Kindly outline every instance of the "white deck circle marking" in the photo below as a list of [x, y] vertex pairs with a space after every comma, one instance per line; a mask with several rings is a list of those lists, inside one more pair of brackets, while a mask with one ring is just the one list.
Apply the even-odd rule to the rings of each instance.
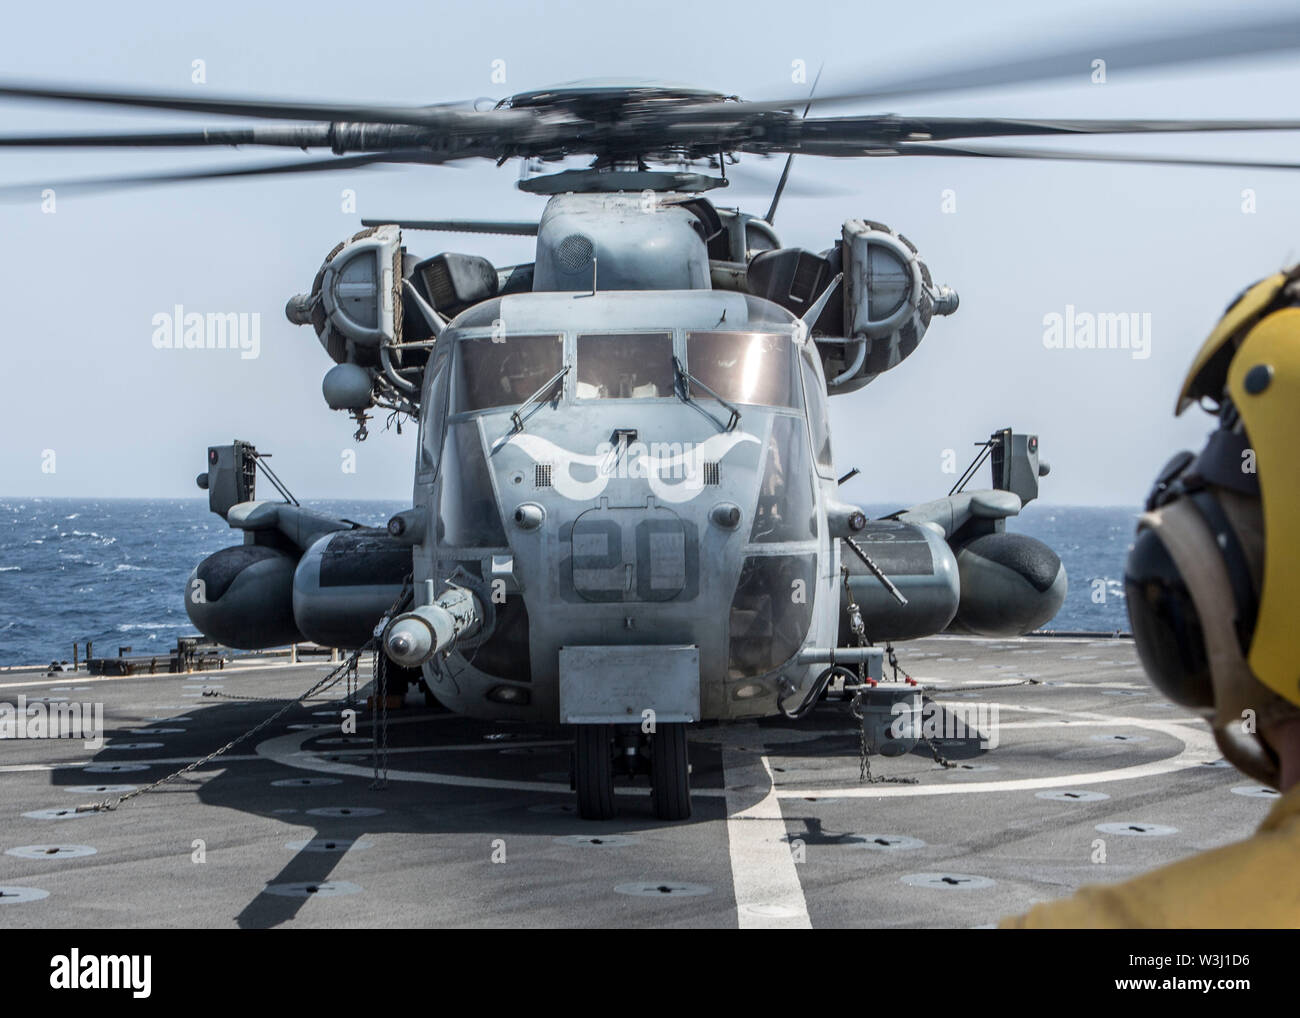
[[144, 771], [150, 769], [150, 764], [140, 763], [121, 763], [119, 764], [93, 764], [83, 768], [84, 773], [116, 773]]
[[264, 893], [283, 897], [306, 898], [329, 897], [347, 895], [361, 892], [362, 888], [357, 884], [346, 881], [325, 881], [321, 882], [311, 882], [276, 884], [267, 885], [264, 889]]
[[706, 895], [712, 893], [712, 888], [707, 886], [673, 881], [655, 882], [627, 883], [615, 886], [614, 890], [618, 893], [631, 896], [664, 898], [671, 897], [690, 897]]
[[1171, 826], [1133, 821], [1122, 821], [1101, 824], [1097, 824], [1095, 828], [1099, 833], [1124, 836], [1166, 836], [1177, 834], [1179, 829]]
[[57, 807], [30, 811], [23, 814], [25, 818], [41, 820], [62, 820], [87, 817], [97, 815], [94, 811], [87, 811], [77, 812], [75, 807]]
[[1091, 790], [1048, 790], [1035, 793], [1037, 798], [1054, 801], [1073, 802], [1091, 802], [1107, 800], [1111, 797], [1108, 794]]
[[974, 875], [955, 873], [918, 873], [906, 875], [900, 878], [901, 882], [909, 886], [928, 889], [951, 890], [971, 890], [984, 889], [994, 886], [995, 882], [992, 878]]
[[338, 819], [349, 819], [374, 817], [382, 814], [386, 811], [382, 808], [368, 807], [324, 807], [305, 810], [308, 815]]
[[634, 835], [607, 834], [609, 835], [592, 834], [594, 835], [573, 835], [557, 837], [553, 839], [556, 844], [568, 847], [594, 848], [609, 847], [619, 847], [639, 844], [642, 840]]
[[351, 851], [361, 851], [372, 847], [373, 842], [362, 840], [317, 838], [315, 839], [290, 841], [285, 843], [285, 848], [293, 851], [304, 852], [341, 854]]
[[1279, 797], [1280, 793], [1276, 790], [1270, 787], [1259, 785], [1246, 785], [1231, 787], [1231, 793], [1243, 796], [1275, 799]]
[[[1022, 711], [1057, 718], [1072, 718], [1071, 725], [1133, 727], [1169, 736], [1182, 744], [1183, 750], [1165, 759], [1100, 771], [995, 781], [966, 781], [927, 785], [873, 785], [869, 787], [801, 788], [777, 789], [778, 798], [825, 799], [903, 797], [1029, 791], [1147, 778], [1202, 766], [1213, 766], [1221, 758], [1210, 731], [1194, 719], [1158, 719], [1108, 716], [1092, 712], [1064, 712], [1056, 709], [1025, 706]], [[373, 778], [373, 767], [328, 760], [302, 748], [310, 733], [293, 732], [266, 740], [255, 747], [256, 756], [293, 768], [332, 774]], [[432, 772], [389, 769], [389, 780], [451, 786], [572, 795], [566, 783], [487, 778]], [[1058, 720], [1001, 723], [1000, 730], [1059, 727], [1064, 723]], [[692, 796], [707, 798], [726, 797], [725, 789], [696, 788]], [[649, 796], [648, 788], [615, 788], [617, 795]], [[428, 747], [427, 751], [436, 751], [442, 747]]]
[[332, 786], [342, 784], [342, 780], [337, 778], [296, 777], [292, 778], [274, 780], [270, 783], [274, 787], [315, 787]]
[[[829, 790], [809, 789], [783, 789], [777, 793], [782, 798], [806, 797], [827, 794], [843, 798], [910, 797], [918, 796], [1027, 791], [1146, 778], [1207, 765], [1219, 758], [1219, 751], [1207, 726], [1178, 721], [1129, 717], [1113, 718], [1091, 712], [1063, 712], [1049, 708], [1023, 707], [1025, 711], [1041, 714], [1075, 717], [1081, 723], [1104, 724], [1110, 727], [1135, 727], [1170, 736], [1183, 744], [1181, 752], [1162, 760], [1107, 770], [1036, 778], [962, 782], [928, 785], [876, 785], [868, 788], [852, 787]], [[1000, 724], [1000, 732], [1017, 727], [1056, 727], [1060, 722], [1016, 722]]]
[[879, 851], [894, 851], [913, 850], [926, 847], [926, 842], [920, 839], [908, 836], [889, 834], [865, 834], [856, 837], [854, 844], [866, 850]]
[[43, 899], [49, 896], [49, 891], [37, 888], [7, 885], [0, 887], [0, 905], [9, 904], [20, 904]]
[[5, 854], [19, 858], [32, 859], [54, 859], [77, 858], [96, 854], [97, 850], [91, 846], [59, 844], [38, 845], [20, 846], [6, 850]]

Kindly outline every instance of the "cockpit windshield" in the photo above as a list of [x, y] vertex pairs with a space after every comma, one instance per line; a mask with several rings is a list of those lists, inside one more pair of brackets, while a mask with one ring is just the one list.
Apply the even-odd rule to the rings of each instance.
[[563, 344], [560, 335], [509, 335], [460, 340], [457, 360], [456, 411], [463, 412], [506, 406], [515, 406], [526, 400], [561, 370], [563, 362]]
[[[772, 333], [697, 331], [688, 333], [687, 342], [688, 371], [698, 382], [729, 402], [788, 407], [798, 407], [793, 371], [793, 344], [790, 335]], [[710, 394], [693, 383], [691, 390], [692, 398], [709, 398]]]
[[576, 393], [577, 399], [606, 399], [671, 397], [674, 390], [672, 334], [663, 333], [603, 334], [581, 334], [577, 336], [577, 372]]

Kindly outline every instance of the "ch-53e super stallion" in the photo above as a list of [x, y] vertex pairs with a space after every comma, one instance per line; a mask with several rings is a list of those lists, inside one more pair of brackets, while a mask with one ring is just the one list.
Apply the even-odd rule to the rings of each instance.
[[[583, 817], [612, 817], [616, 773], [648, 773], [656, 815], [669, 820], [691, 815], [687, 727], [702, 721], [803, 714], [831, 686], [880, 697], [881, 643], [951, 630], [1003, 636], [1028, 632], [1054, 617], [1066, 593], [1065, 569], [1050, 547], [1005, 530], [1046, 474], [1035, 436], [1000, 430], [985, 444], [994, 486], [966, 491], [973, 467], [947, 495], [876, 521], [839, 499], [826, 400], [860, 389], [913, 354], [935, 318], [957, 311], [957, 293], [936, 281], [907, 237], [872, 219], [849, 218], [823, 251], [783, 246], [772, 225], [793, 156], [1038, 158], [1204, 165], [1266, 165], [1248, 162], [971, 145], [964, 138], [1295, 128], [1295, 121], [1018, 120], [880, 115], [809, 116], [808, 97], [749, 103], [715, 92], [657, 84], [583, 84], [517, 94], [486, 110], [471, 104], [388, 106], [181, 97], [0, 83], [1, 95], [294, 121], [300, 123], [146, 134], [1, 138], [2, 145], [259, 145], [332, 150], [304, 161], [80, 182], [95, 187], [484, 158], [524, 160], [523, 190], [548, 198], [538, 222], [374, 218], [328, 254], [309, 291], [288, 300], [289, 320], [312, 327], [334, 365], [323, 378], [326, 404], [357, 418], [359, 438], [376, 408], [419, 422], [412, 506], [372, 529], [286, 501], [255, 500], [256, 449], [244, 442], [212, 447], [199, 485], [243, 542], [202, 560], [187, 584], [186, 609], [203, 634], [235, 648], [263, 648], [303, 640], [352, 649], [379, 641], [393, 688], [415, 682], [446, 708], [479, 718], [569, 724], [575, 733], [573, 777]], [[1085, 74], [1096, 44], [871, 84], [816, 97], [825, 106]], [[1298, 48], [1300, 21], [1106, 44], [1111, 68], [1165, 66], [1214, 57]], [[742, 153], [787, 154], [785, 170], [766, 214], [750, 214], [715, 201], [731, 163]], [[533, 261], [504, 267], [472, 253], [408, 251], [404, 230], [536, 236]], [[536, 172], [581, 155], [589, 165]]]

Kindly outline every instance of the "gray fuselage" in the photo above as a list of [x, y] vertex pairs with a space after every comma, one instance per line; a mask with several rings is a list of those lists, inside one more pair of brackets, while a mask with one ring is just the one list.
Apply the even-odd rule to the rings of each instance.
[[[431, 579], [438, 588], [459, 568], [492, 597], [494, 619], [484, 638], [463, 640], [452, 654], [423, 666], [432, 691], [451, 709], [478, 717], [559, 721], [559, 651], [565, 647], [694, 646], [699, 652], [701, 717], [715, 719], [771, 715], [783, 677], [804, 690], [821, 667], [792, 663], [802, 647], [835, 645], [840, 549], [828, 532], [825, 507], [834, 490], [821, 362], [792, 315], [775, 304], [744, 294], [702, 290], [531, 293], [494, 299], [462, 313], [441, 337], [426, 375], [414, 497], [429, 524], [413, 556], [417, 590]], [[648, 656], [643, 666], [652, 677], [657, 662]], [[677, 376], [674, 357], [691, 377]]]

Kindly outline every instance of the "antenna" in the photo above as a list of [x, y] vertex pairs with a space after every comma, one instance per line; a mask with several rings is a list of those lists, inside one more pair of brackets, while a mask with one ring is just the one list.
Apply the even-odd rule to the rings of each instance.
[[[787, 157], [765, 220], [771, 226], [774, 222], [774, 217], [790, 173], [794, 156], [792, 152]], [[824, 63], [819, 67], [809, 94], [809, 100], [804, 109], [803, 118], [808, 117], [812, 104], [812, 100], [824, 68]]]

